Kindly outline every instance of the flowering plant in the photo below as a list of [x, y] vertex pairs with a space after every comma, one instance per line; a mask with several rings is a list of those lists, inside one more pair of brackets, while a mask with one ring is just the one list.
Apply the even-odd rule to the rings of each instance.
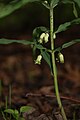
[[[57, 34], [68, 29], [71, 26], [75, 24], [80, 24], [80, 18], [78, 17], [78, 13], [76, 8], [76, 4], [79, 8], [80, 6], [80, 0], [14, 0], [9, 2], [7, 3], [9, 4], [5, 4], [1, 6], [0, 18], [2, 18], [8, 15], [14, 11], [18, 9], [24, 5], [28, 3], [34, 2], [38, 2], [42, 4], [44, 6], [49, 10], [50, 14], [49, 19], [50, 17], [50, 28], [47, 29], [46, 27], [42, 26], [38, 27], [33, 30], [33, 37], [31, 41], [23, 40], [14, 40], [6, 39], [4, 38], [0, 39], [0, 44], [9, 44], [17, 42], [15, 43], [20, 43], [26, 45], [32, 45], [33, 53], [35, 56], [37, 48], [40, 52], [40, 53], [34, 61], [35, 61], [35, 64], [41, 64], [41, 59], [43, 58], [48, 64], [50, 68], [52, 75], [54, 79], [55, 91], [58, 104], [61, 111], [62, 116], [64, 120], [67, 120], [66, 113], [65, 115], [64, 109], [62, 105], [59, 93], [58, 86], [57, 75], [56, 68], [56, 64], [55, 59], [56, 61], [55, 53], [59, 54], [58, 55], [57, 59], [60, 63], [64, 63], [64, 57], [62, 53], [61, 54], [61, 50], [70, 46], [76, 43], [79, 43], [80, 41], [80, 39], [78, 39], [72, 40], [68, 42], [61, 45], [60, 47], [56, 48], [55, 48], [54, 44]], [[54, 25], [54, 8], [60, 4], [67, 4], [67, 3], [72, 5], [73, 7], [73, 12], [75, 16], [75, 19], [69, 22], [62, 24], [55, 30]], [[49, 49], [43, 46], [48, 42], [50, 42], [50, 46], [51, 48]]]

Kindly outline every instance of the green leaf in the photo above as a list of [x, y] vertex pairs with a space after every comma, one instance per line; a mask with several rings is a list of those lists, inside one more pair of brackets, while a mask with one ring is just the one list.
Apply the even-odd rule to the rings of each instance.
[[48, 52], [43, 50], [41, 50], [41, 55], [42, 55], [44, 60], [46, 61], [49, 66], [52, 72], [52, 68], [50, 56]]
[[76, 4], [80, 7], [80, 0], [73, 0]]
[[19, 111], [15, 109], [14, 112], [15, 116], [18, 117], [19, 117]]
[[39, 44], [35, 44], [36, 48], [42, 50], [46, 50], [46, 48]]
[[53, 8], [58, 5], [59, 1], [60, 0], [51, 0], [51, 5]]
[[7, 4], [0, 4], [0, 18], [2, 18], [10, 14], [16, 10], [20, 8], [30, 2], [34, 2], [39, 1], [41, 0], [19, 0], [16, 2], [10, 2]]
[[[71, 1], [73, 0], [62, 0], [60, 1], [65, 4], [69, 3], [67, 4], [72, 4], [73, 6], [73, 12], [76, 18], [78, 17], [78, 13], [75, 5], [75, 0]], [[76, 1], [77, 1], [78, 0], [76, 0]]]
[[61, 0], [60, 2], [66, 4], [68, 3], [71, 4], [74, 2], [71, 0]]
[[34, 107], [28, 106], [22, 106], [20, 109], [20, 113], [27, 112], [31, 111], [33, 108]]
[[65, 43], [59, 47], [54, 50], [54, 52], [58, 51], [62, 51], [61, 50], [71, 46], [77, 43], [80, 43], [80, 39], [77, 39], [73, 40], [69, 42]]
[[41, 27], [36, 27], [33, 31], [33, 38], [38, 39], [42, 32], [43, 33], [47, 31], [47, 28], [43, 26], [39, 26]]
[[71, 26], [75, 24], [80, 24], [80, 18], [78, 18], [71, 21], [72, 22], [67, 22], [63, 24], [62, 24], [58, 27], [57, 31], [54, 32], [57, 33], [67, 30], [70, 26]]
[[66, 48], [75, 44], [80, 42], [80, 39], [75, 39], [77, 40], [73, 40], [62, 45], [62, 49]]
[[34, 44], [35, 43], [30, 41], [24, 40], [12, 40], [3, 38], [1, 39], [0, 40], [0, 44], [7, 44], [18, 43], [26, 45]]
[[10, 114], [14, 114], [14, 110], [12, 109], [7, 109], [3, 111]]
[[73, 3], [73, 12], [76, 18], [78, 18], [78, 14], [74, 1]]

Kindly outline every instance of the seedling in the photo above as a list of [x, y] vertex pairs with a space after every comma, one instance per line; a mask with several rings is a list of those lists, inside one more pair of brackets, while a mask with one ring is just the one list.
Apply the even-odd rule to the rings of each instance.
[[[50, 17], [50, 28], [47, 28], [43, 26], [38, 27], [33, 30], [33, 37], [31, 41], [24, 40], [20, 41], [22, 40], [14, 40], [4, 39], [0, 39], [0, 44], [9, 44], [13, 43], [17, 42], [15, 43], [20, 43], [25, 45], [29, 45], [33, 46], [33, 52], [34, 56], [36, 54], [36, 50], [39, 50], [40, 53], [34, 61], [35, 61], [35, 64], [41, 64], [41, 60], [43, 59], [47, 62], [49, 66], [51, 71], [51, 75], [53, 76], [55, 89], [56, 96], [59, 107], [60, 108], [63, 119], [63, 120], [67, 120], [67, 118], [62, 105], [59, 93], [58, 84], [56, 66], [56, 60], [55, 53], [59, 54], [57, 59], [60, 63], [64, 63], [64, 57], [62, 53], [61, 54], [62, 49], [66, 48], [76, 43], [79, 43], [80, 41], [80, 39], [72, 40], [70, 42], [62, 44], [60, 47], [56, 48], [54, 44], [55, 43], [57, 34], [68, 29], [71, 25], [78, 24], [80, 24], [80, 18], [78, 18], [78, 13], [76, 8], [76, 4], [77, 4], [79, 8], [80, 6], [80, 0], [18, 0], [20, 1], [10, 2], [2, 8], [0, 14], [0, 18], [4, 17], [8, 15], [17, 9], [18, 9], [24, 5], [30, 2], [39, 2], [43, 5], [49, 10], [50, 14], [49, 19]], [[67, 22], [63, 24], [60, 25], [57, 29], [58, 30], [55, 30], [54, 25], [54, 8], [60, 4], [67, 4], [65, 3], [72, 4], [73, 8], [73, 12], [75, 16], [75, 19], [69, 22]], [[51, 49], [48, 49], [44, 47], [44, 44], [48, 43], [46, 42], [50, 42], [51, 46], [50, 44]], [[17, 120], [18, 115], [19, 115], [18, 111], [15, 112], [17, 113], [16, 116], [16, 120]], [[14, 115], [15, 111], [12, 111], [12, 112]]]
[[[33, 109], [33, 107], [27, 106], [22, 106], [19, 111], [17, 109], [13, 110], [15, 109], [5, 109], [3, 113], [3, 110], [2, 113], [4, 120], [9, 120], [7, 119], [11, 120], [12, 118], [16, 120], [20, 120], [18, 119], [22, 120], [25, 120], [22, 114], [23, 113], [28, 112]], [[7, 113], [7, 115], [5, 117], [5, 113]], [[8, 115], [9, 113], [10, 117]], [[12, 117], [11, 118], [11, 116], [12, 116]]]

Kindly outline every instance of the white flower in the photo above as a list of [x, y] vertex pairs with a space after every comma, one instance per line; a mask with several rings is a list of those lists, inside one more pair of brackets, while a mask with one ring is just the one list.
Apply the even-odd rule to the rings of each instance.
[[47, 43], [48, 42], [49, 34], [47, 33], [42, 33], [40, 36], [39, 40], [38, 41], [39, 43], [43, 43], [43, 42]]
[[45, 37], [45, 33], [43, 33], [40, 35], [40, 39], [43, 39]]
[[48, 41], [49, 35], [50, 34], [46, 33], [44, 38], [44, 42], [47, 43]]
[[58, 58], [60, 62], [60, 63], [64, 63], [64, 58], [63, 54], [59, 52], [58, 54]]
[[41, 64], [42, 55], [38, 55], [36, 61], [35, 59], [35, 64]]
[[44, 37], [45, 37], [45, 33], [42, 33], [40, 36], [39, 40], [38, 41], [39, 43], [43, 43]]

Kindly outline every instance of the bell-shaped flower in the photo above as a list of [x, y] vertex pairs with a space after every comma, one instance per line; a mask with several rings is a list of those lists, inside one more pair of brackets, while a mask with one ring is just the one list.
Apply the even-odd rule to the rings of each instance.
[[36, 61], [35, 59], [35, 64], [41, 64], [42, 55], [38, 55]]
[[39, 43], [43, 43], [44, 37], [45, 37], [45, 33], [42, 33], [40, 36], [39, 40], [38, 41]]
[[59, 52], [58, 54], [58, 58], [60, 62], [60, 63], [64, 63], [64, 58], [63, 54]]
[[47, 33], [45, 33], [44, 40], [45, 43], [47, 43], [49, 39], [49, 34]]

